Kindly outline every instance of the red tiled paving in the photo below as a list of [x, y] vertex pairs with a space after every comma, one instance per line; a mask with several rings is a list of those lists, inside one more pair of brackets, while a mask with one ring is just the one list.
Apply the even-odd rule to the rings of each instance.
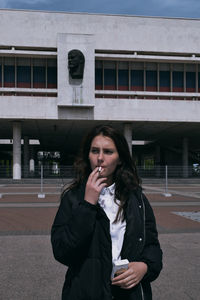
[[[179, 189], [178, 190], [186, 192], [187, 191], [196, 192], [200, 192], [200, 188], [199, 184], [189, 184], [191, 185], [185, 184], [187, 185], [181, 184], [170, 184], [167, 186], [169, 190], [175, 190]], [[157, 187], [162, 188], [165, 186], [163, 185], [164, 186], [159, 185], [156, 185]], [[151, 187], [153, 187], [152, 185]]]
[[57, 207], [41, 207], [21, 208], [22, 207], [17, 208], [16, 207], [8, 208], [4, 207], [0, 209], [0, 234], [33, 234], [37, 233], [42, 234], [42, 233], [49, 234], [50, 230], [53, 220], [57, 211]]
[[[166, 202], [185, 202], [183, 201], [190, 202], [200, 202], [200, 198], [185, 196], [174, 194], [173, 193], [171, 197], [165, 197], [163, 194], [159, 193], [149, 193], [144, 191], [145, 195], [146, 195], [150, 202], [159, 202], [157, 201]], [[20, 195], [16, 194], [9, 195], [3, 194], [2, 198], [0, 198], [0, 203], [4, 203], [11, 202], [11, 203], [15, 202], [22, 203], [37, 202], [41, 202], [41, 198], [38, 198], [39, 190], [38, 193], [32, 194], [25, 194], [25, 193]], [[58, 202], [60, 198], [60, 193], [54, 193], [50, 194], [48, 189], [48, 194], [45, 194], [45, 198], [42, 199], [42, 202]]]
[[179, 195], [177, 194], [172, 194], [172, 196], [170, 197], [165, 197], [163, 194], [159, 193], [149, 193], [144, 191], [144, 193], [147, 197], [150, 202], [159, 202], [157, 201], [164, 202], [180, 202], [178, 201], [182, 202], [186, 201], [187, 202], [200, 202], [200, 198]]
[[[162, 194], [155, 193], [148, 193], [147, 191], [146, 195], [150, 202], [152, 203], [158, 227], [161, 232], [187, 232], [200, 231], [200, 222], [194, 221], [181, 216], [176, 215], [172, 212], [192, 212], [200, 210], [200, 206], [194, 206], [190, 205], [190, 202], [200, 202], [199, 198], [190, 197], [174, 194], [170, 197], [166, 197]], [[169, 206], [171, 205], [165, 206], [158, 205], [154, 206], [154, 202], [160, 202], [160, 204], [171, 202], [174, 204], [177, 203], [178, 206]], [[179, 202], [184, 202], [188, 204], [187, 206], [178, 205]]]
[[[8, 207], [10, 208], [4, 207], [0, 209], [0, 234], [43, 234], [49, 234], [52, 223], [54, 218], [57, 211], [57, 207]], [[194, 206], [186, 207], [177, 206], [169, 207], [158, 207], [153, 207], [159, 231], [163, 233], [166, 232], [193, 232], [200, 231], [200, 223], [177, 215], [173, 214], [174, 210], [176, 212], [186, 211], [188, 212], [199, 211], [199, 207]]]
[[[33, 193], [37, 194], [37, 193], [41, 192], [41, 191], [40, 187], [0, 187], [0, 193], [6, 194], [7, 193], [11, 194], [12, 193]], [[51, 187], [44, 187], [42, 191], [44, 192], [53, 193], [59, 193], [61, 189], [55, 187], [49, 188]]]
[[156, 206], [158, 207], [153, 207], [153, 209], [156, 219], [157, 225], [161, 232], [195, 232], [200, 231], [200, 222], [194, 221], [190, 219], [174, 214], [173, 212], [192, 212], [199, 211], [200, 207], [198, 206], [189, 206], [184, 207], [178, 206], [172, 206], [162, 207]]
[[[4, 195], [0, 200], [0, 204], [5, 202], [5, 207], [1, 207], [0, 212], [0, 234], [49, 234], [52, 223], [58, 207], [50, 207], [51, 202], [59, 204], [59, 194], [46, 195], [46, 197], [42, 199], [38, 198], [37, 194], [31, 195], [22, 195]], [[184, 211], [186, 212], [199, 211], [200, 206], [191, 206], [189, 202], [199, 202], [200, 199], [178, 195], [172, 195], [172, 197], [166, 197], [158, 193], [148, 193], [148, 190], [145, 194], [149, 200], [152, 203], [156, 218], [159, 231], [163, 233], [172, 232], [195, 232], [200, 231], [200, 223], [174, 214], [173, 211], [177, 211], [179, 212]], [[17, 207], [18, 203], [28, 204], [33, 203], [37, 203], [39, 207]], [[178, 206], [162, 206], [161, 204], [169, 202], [177, 203]], [[178, 205], [181, 202], [188, 202], [189, 205], [185, 206]], [[13, 203], [13, 207], [6, 207], [6, 203]], [[46, 207], [40, 207], [40, 203], [46, 203]], [[156, 206], [153, 205], [155, 202]], [[16, 207], [14, 206], [16, 202]]]
[[30, 195], [25, 195], [23, 194], [19, 195], [15, 194], [17, 195], [3, 195], [2, 199], [1, 197], [0, 199], [0, 203], [29, 203], [48, 202], [46, 203], [50, 202], [50, 203], [54, 202], [58, 202], [60, 197], [60, 195], [59, 194], [45, 195], [45, 198], [38, 198], [38, 194]]

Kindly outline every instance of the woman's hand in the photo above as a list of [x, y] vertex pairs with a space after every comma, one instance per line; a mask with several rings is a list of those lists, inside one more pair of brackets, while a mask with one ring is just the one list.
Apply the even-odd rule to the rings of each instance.
[[116, 277], [113, 278], [112, 283], [114, 285], [115, 285], [119, 286], [124, 289], [129, 289], [137, 285], [142, 279], [146, 273], [148, 268], [146, 264], [142, 262], [131, 262], [130, 261], [128, 270], [125, 271], [121, 274]]
[[95, 205], [97, 204], [100, 193], [103, 188], [107, 185], [105, 181], [108, 179], [105, 177], [100, 177], [99, 174], [100, 176], [98, 169], [100, 168], [96, 167], [91, 173], [88, 179], [86, 186], [85, 195], [84, 199], [88, 202]]

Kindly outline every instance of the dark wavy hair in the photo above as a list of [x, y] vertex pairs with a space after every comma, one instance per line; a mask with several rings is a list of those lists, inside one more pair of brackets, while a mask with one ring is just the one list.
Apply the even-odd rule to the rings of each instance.
[[[117, 149], [120, 161], [120, 163], [117, 167], [113, 175], [113, 179], [115, 183], [115, 201], [119, 206], [118, 212], [116, 218], [114, 222], [120, 221], [120, 219], [124, 220], [124, 210], [126, 206], [130, 191], [138, 188], [141, 182], [138, 176], [136, 166], [131, 156], [127, 142], [123, 134], [115, 128], [109, 125], [100, 125], [93, 128], [86, 136], [83, 141], [79, 156], [77, 158], [74, 165], [76, 173], [75, 180], [69, 188], [70, 189], [81, 184], [86, 181], [88, 177], [92, 170], [90, 166], [89, 155], [91, 144], [93, 140], [96, 136], [101, 135], [108, 137], [112, 139]], [[116, 202], [116, 200], [117, 199], [120, 201]]]

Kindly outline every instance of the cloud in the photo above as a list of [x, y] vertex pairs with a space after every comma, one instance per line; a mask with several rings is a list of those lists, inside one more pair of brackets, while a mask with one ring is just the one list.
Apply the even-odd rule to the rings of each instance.
[[100, 0], [56, 0], [0, 0], [0, 7], [2, 8], [25, 9], [53, 11], [80, 12], [114, 14], [143, 15], [144, 16], [183, 17], [190, 18], [200, 18], [200, 0], [163, 0], [125, 0]]

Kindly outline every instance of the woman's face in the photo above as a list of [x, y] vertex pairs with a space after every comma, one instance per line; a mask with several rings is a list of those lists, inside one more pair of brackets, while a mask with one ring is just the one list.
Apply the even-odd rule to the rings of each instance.
[[107, 177], [107, 182], [108, 184], [112, 184], [113, 174], [114, 173], [117, 166], [120, 163], [119, 156], [117, 149], [114, 142], [111, 138], [101, 135], [97, 135], [92, 141], [89, 154], [89, 158], [91, 169], [93, 170], [97, 167], [101, 167], [100, 177]]

